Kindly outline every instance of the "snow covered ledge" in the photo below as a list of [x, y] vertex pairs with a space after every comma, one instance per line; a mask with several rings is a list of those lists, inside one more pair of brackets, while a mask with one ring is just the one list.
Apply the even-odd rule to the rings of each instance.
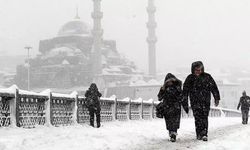
[[[5, 104], [9, 105], [10, 112], [5, 114], [10, 116], [4, 118], [10, 118], [10, 126], [15, 127], [27, 127], [39, 125], [54, 126], [77, 124], [79, 123], [79, 117], [87, 114], [85, 106], [85, 98], [80, 96], [79, 97], [77, 92], [73, 92], [69, 94], [52, 93], [49, 89], [39, 93], [29, 91], [19, 90], [17, 86], [14, 85], [9, 88], [5, 89], [0, 89], [0, 94], [1, 100], [3, 97], [5, 101], [9, 101]], [[107, 118], [102, 121], [128, 120], [149, 119], [155, 118], [155, 106], [159, 103], [158, 101], [148, 100], [144, 100], [141, 98], [133, 100], [128, 97], [120, 100], [118, 100], [116, 96], [111, 96], [113, 97], [107, 98], [102, 97], [100, 100], [103, 111], [101, 112], [102, 118]], [[242, 114], [238, 111], [221, 108], [215, 108], [211, 107], [210, 116], [213, 117], [238, 117]], [[37, 119], [33, 120], [35, 116], [39, 116], [40, 118], [44, 118], [44, 123], [40, 123]], [[35, 109], [40, 109], [40, 107], [46, 108], [38, 111]], [[86, 122], [83, 116], [81, 122]], [[189, 114], [188, 117], [193, 115]], [[82, 111], [78, 111], [79, 108]], [[32, 125], [33, 122], [36, 125]], [[64, 118], [67, 117], [66, 121]]]

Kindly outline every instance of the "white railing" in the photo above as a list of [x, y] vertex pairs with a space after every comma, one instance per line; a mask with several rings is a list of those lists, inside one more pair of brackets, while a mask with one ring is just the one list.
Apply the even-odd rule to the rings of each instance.
[[[31, 92], [22, 90], [19, 90], [16, 86], [12, 86], [11, 88], [5, 89], [0, 90], [0, 127], [17, 126], [17, 127], [32, 128], [38, 125], [55, 126], [59, 126], [77, 124], [82, 124], [89, 123], [89, 116], [84, 97], [78, 96], [77, 92], [73, 92], [70, 94], [65, 94], [53, 93], [49, 90], [46, 90], [40, 93]], [[122, 99], [118, 99], [114, 96], [108, 98], [101, 98], [100, 102], [101, 106], [101, 121], [105, 122], [117, 120], [122, 121], [132, 120], [147, 119], [151, 119], [156, 118], [155, 107], [159, 102], [155, 102], [151, 99], [152, 100], [144, 100], [140, 98], [136, 100], [133, 100], [129, 98]], [[211, 108], [210, 115], [212, 117], [218, 117], [222, 116], [229, 117], [238, 117], [242, 114], [238, 111], [220, 108]], [[192, 117], [192, 112], [190, 108], [190, 113], [186, 114], [182, 110], [182, 117]]]

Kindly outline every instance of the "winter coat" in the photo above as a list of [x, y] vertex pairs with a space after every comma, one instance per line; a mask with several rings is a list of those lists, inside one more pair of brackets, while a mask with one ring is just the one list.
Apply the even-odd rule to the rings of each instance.
[[[190, 98], [191, 106], [193, 110], [197, 109], [201, 109], [204, 111], [209, 112], [210, 108], [211, 98], [211, 92], [216, 102], [220, 100], [220, 96], [218, 88], [214, 80], [211, 75], [205, 72], [204, 71], [204, 67], [202, 62], [201, 61], [195, 62], [192, 64], [191, 71], [192, 73], [187, 77], [184, 83], [183, 90], [183, 99], [184, 103], [188, 104], [188, 97]], [[194, 75], [196, 66], [197, 67], [202, 67], [202, 73], [198, 76]]]
[[89, 110], [100, 110], [100, 102], [99, 100], [102, 95], [98, 90], [97, 86], [93, 83], [92, 83], [90, 87], [86, 92], [85, 94], [86, 100], [86, 105]]
[[237, 109], [239, 109], [241, 106], [241, 110], [243, 111], [245, 110], [249, 111], [250, 103], [250, 97], [248, 96], [242, 96], [240, 99]]
[[[162, 102], [163, 108], [163, 115], [166, 121], [167, 129], [170, 130], [177, 129], [179, 128], [181, 111], [182, 91], [182, 84], [180, 80], [179, 80], [173, 75], [169, 73], [167, 76], [166, 75], [164, 87], [161, 88], [158, 94], [158, 97], [159, 101], [164, 101]], [[172, 82], [173, 84], [169, 86], [165, 84], [168, 82]]]

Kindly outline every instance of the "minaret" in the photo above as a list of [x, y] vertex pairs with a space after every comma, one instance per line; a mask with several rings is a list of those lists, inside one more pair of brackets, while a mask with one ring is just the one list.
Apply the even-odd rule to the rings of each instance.
[[155, 32], [155, 30], [157, 26], [155, 19], [155, 16], [156, 8], [154, 4], [154, 0], [148, 0], [148, 5], [147, 9], [148, 15], [148, 20], [147, 24], [148, 32], [147, 42], [148, 44], [148, 67], [149, 75], [153, 77], [156, 77], [156, 46], [157, 38]]
[[78, 11], [78, 4], [76, 7], [76, 14], [75, 19], [80, 19]]
[[102, 59], [101, 52], [102, 44], [103, 38], [102, 40], [103, 33], [103, 29], [101, 27], [101, 20], [103, 16], [103, 13], [101, 11], [101, 0], [93, 0], [93, 5], [94, 11], [92, 12], [93, 24], [93, 28], [92, 32], [93, 38], [93, 57], [92, 59], [94, 64], [93, 68], [96, 75], [98, 75], [102, 73], [102, 62], [101, 57]]

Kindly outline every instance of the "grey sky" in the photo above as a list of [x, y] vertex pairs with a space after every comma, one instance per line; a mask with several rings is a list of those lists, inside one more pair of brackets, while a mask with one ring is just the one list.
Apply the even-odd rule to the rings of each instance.
[[[190, 66], [191, 62], [198, 59], [204, 61], [209, 68], [216, 66], [221, 67], [232, 65], [246, 67], [250, 66], [250, 9], [249, 0], [156, 0], [157, 11], [156, 15], [158, 24], [157, 31], [158, 40], [157, 47], [157, 64], [159, 69], [166, 69], [175, 66]], [[41, 39], [51, 38], [56, 35], [60, 27], [75, 16], [76, 3], [79, 7], [79, 14], [82, 20], [92, 25], [92, 20], [90, 16], [92, 9], [92, 0], [0, 0], [0, 52], [9, 51], [6, 53], [15, 54], [13, 53], [25, 54], [23, 47], [27, 44], [34, 46], [33, 55], [37, 54], [39, 41]], [[117, 44], [118, 50], [129, 58], [135, 61], [138, 66], [142, 68], [146, 68], [147, 62], [147, 45], [146, 41], [147, 31], [145, 24], [147, 20], [146, 8], [147, 0], [102, 0], [102, 9], [104, 13], [103, 23], [104, 33], [104, 38], [117, 40]]]

